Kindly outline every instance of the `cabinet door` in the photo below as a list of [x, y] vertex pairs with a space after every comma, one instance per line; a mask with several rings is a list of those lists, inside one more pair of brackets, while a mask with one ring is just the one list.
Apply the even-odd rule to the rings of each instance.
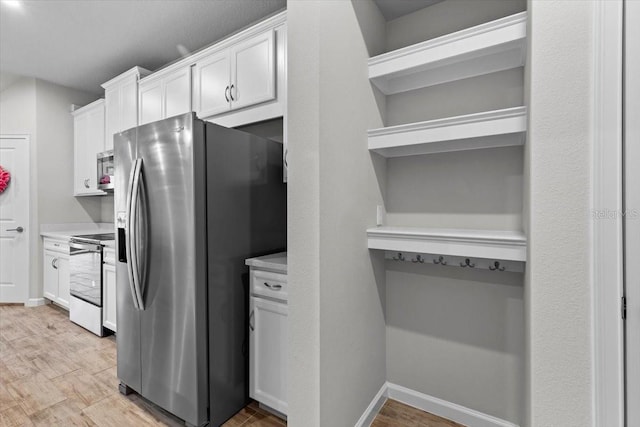
[[178, 70], [172, 74], [164, 78], [164, 111], [163, 118], [166, 118], [186, 113], [192, 110], [191, 105], [191, 70], [189, 66], [185, 68]]
[[90, 181], [90, 169], [86, 162], [88, 156], [89, 148], [86, 142], [89, 137], [89, 117], [85, 114], [74, 116], [74, 195], [81, 195], [91, 192]]
[[162, 96], [162, 80], [154, 80], [151, 82], [144, 82], [140, 83], [139, 102], [139, 124], [141, 125], [163, 119], [162, 105], [163, 103]]
[[58, 277], [58, 293], [56, 301], [57, 303], [66, 308], [69, 308], [70, 292], [70, 278], [69, 261], [68, 257], [59, 254], [56, 262]]
[[273, 302], [262, 298], [251, 297], [250, 314], [250, 396], [256, 400], [281, 412], [286, 415], [288, 410], [286, 390], [287, 386], [288, 308], [286, 304]]
[[118, 133], [135, 127], [138, 125], [138, 75], [132, 77], [122, 84], [120, 93], [121, 101], [121, 125]]
[[231, 103], [232, 109], [237, 109], [274, 99], [276, 95], [275, 86], [274, 34], [272, 30], [247, 40], [231, 48], [232, 64], [232, 76]]
[[104, 101], [100, 100], [82, 110], [78, 110], [78, 113], [74, 117], [74, 195], [100, 195], [105, 193], [97, 188], [97, 153], [104, 151], [105, 131], [105, 110]]
[[115, 266], [108, 264], [103, 264], [103, 326], [117, 333], [116, 326], [116, 273]]
[[105, 151], [113, 149], [113, 135], [121, 131], [121, 99], [119, 87], [115, 87], [105, 91]]
[[194, 95], [195, 107], [199, 117], [204, 118], [229, 110], [230, 106], [229, 90], [230, 86], [230, 70], [229, 51], [225, 50], [214, 54], [204, 59], [195, 66], [194, 71]]
[[53, 301], [57, 301], [58, 289], [58, 268], [56, 264], [58, 260], [55, 252], [44, 251], [43, 276], [43, 294], [45, 298]]

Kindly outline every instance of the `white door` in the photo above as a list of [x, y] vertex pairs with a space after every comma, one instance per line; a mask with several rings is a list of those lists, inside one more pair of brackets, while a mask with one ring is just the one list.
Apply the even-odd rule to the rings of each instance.
[[198, 114], [198, 116], [202, 118], [228, 111], [230, 107], [229, 89], [230, 87], [230, 73], [229, 50], [223, 50], [205, 58], [197, 64], [194, 69], [194, 99]]
[[250, 376], [249, 393], [252, 398], [284, 414], [288, 413], [287, 394], [288, 308], [286, 303], [278, 303], [262, 298], [251, 297], [250, 308]]
[[4, 192], [0, 193], [0, 303], [24, 303], [28, 300], [29, 277], [29, 180], [30, 176], [29, 163], [29, 136], [0, 136], [0, 166], [11, 174], [11, 179]]
[[638, 119], [640, 115], [640, 48], [640, 28], [637, 24], [640, 20], [640, 1], [625, 1], [625, 103], [624, 107], [625, 123], [624, 127], [625, 157], [625, 291], [627, 305], [626, 318], [626, 413], [628, 427], [640, 426], [640, 261], [640, 167], [640, 125]]
[[275, 88], [275, 70], [274, 37], [273, 30], [266, 33], [261, 34], [237, 45], [232, 48], [232, 86], [230, 90], [230, 94], [232, 109], [237, 109], [274, 99], [276, 95]]
[[162, 106], [162, 80], [154, 80], [150, 82], [144, 82], [139, 85], [139, 124], [142, 125], [163, 119]]
[[186, 113], [192, 110], [191, 105], [191, 69], [189, 67], [178, 70], [163, 80], [164, 90], [164, 113], [163, 118], [167, 118]]
[[103, 265], [103, 326], [117, 333], [116, 322], [116, 270], [114, 265], [106, 264]]
[[118, 86], [105, 90], [105, 151], [113, 149], [113, 135], [121, 131], [121, 94]]

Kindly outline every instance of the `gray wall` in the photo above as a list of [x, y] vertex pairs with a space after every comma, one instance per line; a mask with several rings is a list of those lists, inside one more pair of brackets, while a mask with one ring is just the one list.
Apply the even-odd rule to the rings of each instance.
[[[519, 424], [524, 419], [525, 361], [523, 275], [514, 273], [498, 274], [488, 271], [471, 271], [458, 268], [387, 261], [386, 283], [387, 357], [387, 378], [391, 382]], [[386, 191], [387, 224], [424, 227], [522, 230], [524, 150], [520, 147], [503, 148], [388, 159], [386, 178], [380, 180]], [[524, 84], [523, 69], [515, 69], [386, 97], [386, 125], [405, 123], [524, 105]], [[387, 23], [387, 45], [390, 50], [526, 10], [525, 1], [448, 0]]]
[[590, 216], [592, 188], [592, 126], [593, 24], [595, 2], [565, 1], [554, 2], [530, 1], [529, 77], [530, 81], [529, 107], [527, 203], [531, 209], [528, 217], [529, 245], [526, 279], [528, 366], [528, 426], [587, 426], [593, 423], [592, 392], [593, 368], [591, 290], [592, 221]]
[[82, 222], [98, 222], [102, 221], [101, 200], [95, 197], [83, 198], [73, 197], [73, 120], [69, 109], [71, 104], [84, 105], [96, 99], [94, 95], [31, 78], [21, 77], [0, 93], [0, 134], [29, 134], [31, 138], [30, 162], [31, 170], [30, 209], [30, 282], [29, 298], [37, 298], [42, 296], [42, 241], [39, 235], [40, 224], [47, 223]]
[[380, 158], [371, 159], [367, 148], [366, 129], [382, 125], [382, 112], [378, 109], [374, 91], [366, 78], [366, 59], [384, 49], [384, 20], [372, 2], [359, 0], [355, 2], [293, 1], [288, 2], [289, 73], [288, 128], [289, 152], [289, 279], [292, 284], [290, 296], [290, 425], [311, 426], [353, 426], [386, 379], [385, 364], [384, 276], [381, 254], [371, 256], [367, 248], [365, 229], [375, 224], [376, 205], [383, 201], [374, 170]]

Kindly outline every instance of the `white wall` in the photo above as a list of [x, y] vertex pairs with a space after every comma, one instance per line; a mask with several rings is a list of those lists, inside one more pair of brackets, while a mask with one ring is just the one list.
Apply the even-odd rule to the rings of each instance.
[[73, 123], [69, 108], [71, 104], [83, 105], [95, 99], [95, 95], [90, 94], [31, 78], [22, 77], [0, 92], [0, 134], [29, 134], [31, 138], [30, 164], [31, 168], [31, 226], [30, 298], [42, 297], [42, 241], [39, 235], [40, 224], [47, 223], [80, 222], [101, 222], [101, 202], [99, 198], [73, 198]]
[[590, 258], [591, 248], [591, 154], [592, 144], [591, 125], [593, 56], [592, 29], [595, 2], [565, 1], [530, 1], [529, 76], [530, 80], [528, 149], [529, 245], [526, 279], [528, 365], [528, 426], [590, 426], [593, 420], [592, 395], [591, 274]]
[[372, 2], [359, 0], [355, 2], [293, 1], [288, 2], [289, 74], [289, 229], [289, 279], [292, 284], [290, 298], [291, 355], [290, 404], [289, 424], [303, 426], [353, 426], [386, 379], [385, 362], [384, 279], [380, 254], [371, 255], [367, 248], [365, 229], [375, 224], [375, 206], [383, 201], [374, 170], [380, 159], [370, 157], [367, 147], [366, 129], [382, 125], [381, 112], [378, 108], [374, 91], [366, 78], [366, 62], [371, 48], [376, 54], [384, 49], [384, 20]]

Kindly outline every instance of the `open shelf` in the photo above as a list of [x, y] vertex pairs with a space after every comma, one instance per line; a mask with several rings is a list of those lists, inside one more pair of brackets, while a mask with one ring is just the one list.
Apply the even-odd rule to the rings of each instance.
[[385, 157], [395, 157], [445, 152], [520, 145], [524, 143], [526, 128], [526, 106], [505, 109], [414, 123], [369, 130], [368, 135], [369, 150], [376, 152]]
[[525, 62], [526, 50], [526, 29], [527, 11], [513, 15], [410, 46], [370, 58], [368, 62], [370, 79], [383, 93], [388, 95], [467, 78], [523, 66]]
[[498, 260], [526, 262], [526, 238], [523, 232], [507, 231], [421, 228], [383, 226], [367, 229], [368, 243], [368, 248], [389, 251], [411, 253], [434, 254], [446, 256], [478, 258]]

